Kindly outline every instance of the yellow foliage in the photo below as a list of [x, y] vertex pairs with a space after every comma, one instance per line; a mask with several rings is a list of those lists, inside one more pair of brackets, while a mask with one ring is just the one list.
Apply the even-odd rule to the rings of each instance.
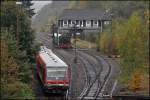
[[143, 74], [139, 71], [135, 71], [133, 74], [132, 78], [128, 85], [129, 89], [133, 91], [138, 91], [142, 89], [142, 88]]
[[21, 86], [20, 82], [17, 81], [15, 82], [12, 84], [13, 83], [9, 84], [6, 84], [6, 86], [4, 86], [5, 91], [9, 93], [11, 94], [9, 95], [14, 95], [15, 94], [19, 91], [20, 93]]
[[2, 37], [1, 40], [1, 52], [0, 50], [1, 54], [1, 60], [0, 58], [1, 62], [1, 91], [2, 97], [1, 95], [2, 100], [12, 99], [16, 99], [20, 100], [25, 99], [30, 99], [34, 98], [31, 87], [30, 88], [28, 84], [25, 84], [20, 81], [19, 80], [19, 67], [16, 61], [17, 60], [13, 58], [9, 53], [10, 53], [8, 47], [7, 43]]
[[18, 72], [19, 68], [14, 58], [9, 55], [8, 48], [4, 40], [2, 38], [1, 40], [1, 60], [0, 58], [1, 62], [1, 77], [4, 81], [5, 80], [6, 83], [11, 83], [16, 80], [18, 79]]

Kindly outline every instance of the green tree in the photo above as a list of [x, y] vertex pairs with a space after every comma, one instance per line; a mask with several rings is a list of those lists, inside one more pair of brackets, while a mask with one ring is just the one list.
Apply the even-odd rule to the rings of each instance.
[[31, 87], [27, 84], [21, 82], [19, 77], [19, 67], [21, 67], [17, 64], [17, 60], [12, 57], [10, 52], [9, 51], [9, 47], [5, 41], [5, 38], [3, 37], [1, 37], [1, 63], [2, 61], [1, 66], [1, 98], [4, 99], [34, 99], [34, 97]]
[[20, 0], [22, 1], [22, 5], [26, 11], [26, 12], [30, 18], [31, 17], [35, 14], [34, 12], [34, 9], [31, 9], [31, 6], [34, 4], [30, 2], [32, 1], [30, 0]]
[[133, 77], [133, 72], [135, 72], [138, 70], [142, 71], [141, 72], [141, 74], [148, 74], [148, 66], [149, 60], [148, 62], [149, 56], [149, 41], [149, 24], [147, 24], [149, 16], [148, 15], [147, 11], [145, 9], [145, 18], [142, 17], [139, 12], [137, 12], [133, 13], [129, 20], [122, 19], [118, 19], [113, 21], [112, 33], [108, 33], [106, 32], [101, 34], [100, 41], [100, 48], [104, 53], [111, 54], [115, 52], [113, 51], [117, 51], [117, 53], [121, 55], [121, 71], [122, 69], [121, 78], [121, 82], [125, 83], [127, 86], [127, 84], [132, 78], [130, 77]]
[[124, 39], [122, 40], [119, 48], [121, 56], [123, 57], [122, 62], [122, 76], [127, 76], [124, 82], [128, 82], [130, 80], [132, 73], [138, 69], [145, 69], [144, 67], [147, 63], [148, 65], [148, 56], [147, 58], [148, 52], [148, 40], [149, 40], [148, 36], [148, 32], [145, 31], [147, 30], [145, 26], [145, 25], [142, 20], [138, 13], [134, 13], [130, 18], [128, 22], [126, 24], [124, 28], [127, 29], [123, 31], [124, 37]]
[[[25, 8], [22, 7], [21, 6], [19, 10], [18, 8], [15, 1], [3, 1], [1, 5], [1, 30], [1, 55], [2, 53], [1, 60], [1, 74], [2, 78], [1, 81], [2, 85], [1, 89], [2, 89], [1, 95], [3, 99], [25, 99], [34, 98], [30, 83], [31, 83], [31, 79], [30, 76], [32, 75], [31, 72], [31, 63], [33, 63], [34, 59], [35, 50], [34, 33], [30, 26], [31, 26], [31, 21], [26, 12]], [[19, 16], [18, 19], [19, 20], [18, 25], [20, 29], [19, 34], [19, 41], [18, 41], [16, 37], [17, 37], [16, 31], [17, 29], [17, 15]], [[18, 47], [17, 42], [19, 42], [19, 48], [20, 49], [15, 49]], [[27, 95], [23, 93], [28, 93], [28, 95]]]

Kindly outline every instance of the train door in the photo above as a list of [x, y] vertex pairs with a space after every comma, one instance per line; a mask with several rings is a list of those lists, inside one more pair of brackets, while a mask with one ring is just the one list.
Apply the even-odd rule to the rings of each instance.
[[43, 85], [45, 82], [45, 75], [46, 77], [45, 72], [45, 65], [40, 59], [40, 58], [39, 56], [37, 63], [37, 69], [38, 75]]

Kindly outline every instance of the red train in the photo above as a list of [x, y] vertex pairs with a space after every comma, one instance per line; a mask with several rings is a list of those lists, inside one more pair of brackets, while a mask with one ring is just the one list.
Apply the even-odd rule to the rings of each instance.
[[70, 78], [70, 67], [64, 62], [54, 54], [51, 50], [46, 48], [45, 46], [41, 46], [41, 52], [40, 50], [36, 57], [37, 69], [38, 77], [40, 78], [42, 85], [43, 88], [46, 93], [67, 93], [69, 88]]

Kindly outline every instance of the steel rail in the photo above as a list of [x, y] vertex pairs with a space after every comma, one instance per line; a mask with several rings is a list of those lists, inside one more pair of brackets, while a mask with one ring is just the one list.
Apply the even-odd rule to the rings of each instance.
[[[91, 90], [93, 90], [94, 86], [94, 84], [97, 84], [96, 90], [94, 90], [95, 93], [91, 96], [89, 97], [94, 97], [96, 94], [100, 89], [101, 82], [100, 81], [99, 77], [102, 71], [102, 66], [101, 68], [98, 72], [97, 74], [96, 70], [95, 68], [96, 78], [90, 83], [92, 84], [88, 84], [90, 85], [84, 89], [82, 93], [79, 97], [81, 99], [83, 99], [89, 95], [91, 91], [94, 92]], [[93, 56], [91, 57], [95, 58], [97, 61], [97, 58]], [[95, 66], [95, 64], [91, 64], [91, 66]], [[81, 60], [84, 60], [82, 59], [81, 58], [80, 56], [80, 59]], [[88, 61], [89, 63], [89, 60], [85, 59]], [[84, 61], [82, 62], [85, 63]], [[98, 62], [100, 63], [99, 60]], [[81, 55], [82, 55], [82, 54], [81, 53]], [[91, 56], [91, 55], [90, 54], [90, 56]], [[90, 63], [91, 63], [92, 62], [90, 62]], [[93, 87], [93, 88], [92, 88], [92, 87]]]

